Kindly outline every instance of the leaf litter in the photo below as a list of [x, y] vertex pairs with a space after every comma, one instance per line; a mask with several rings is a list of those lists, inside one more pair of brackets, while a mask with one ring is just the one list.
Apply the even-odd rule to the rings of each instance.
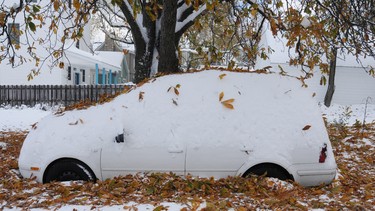
[[[331, 185], [308, 188], [304, 188], [295, 183], [277, 180], [272, 178], [256, 177], [245, 178], [231, 177], [223, 179], [183, 177], [177, 176], [171, 173], [158, 173], [121, 176], [110, 180], [100, 181], [96, 183], [88, 182], [56, 182], [48, 184], [37, 183], [33, 178], [27, 179], [21, 178], [18, 168], [18, 159], [20, 148], [28, 132], [0, 132], [0, 179], [0, 210], [7, 208], [20, 208], [25, 210], [34, 208], [55, 209], [68, 205], [82, 205], [91, 206], [93, 210], [104, 206], [123, 205], [132, 202], [140, 204], [152, 204], [156, 210], [168, 210], [168, 207], [160, 203], [171, 202], [186, 205], [182, 210], [226, 210], [231, 208], [235, 210], [251, 210], [258, 209], [287, 210], [291, 209], [300, 210], [321, 209], [338, 210], [372, 210], [375, 205], [375, 171], [374, 167], [375, 149], [375, 124], [367, 124], [365, 130], [353, 126], [339, 128], [332, 124], [328, 128], [338, 166], [338, 172], [336, 180]], [[126, 205], [124, 209], [136, 209], [136, 207]], [[203, 204], [205, 208], [201, 208]]]

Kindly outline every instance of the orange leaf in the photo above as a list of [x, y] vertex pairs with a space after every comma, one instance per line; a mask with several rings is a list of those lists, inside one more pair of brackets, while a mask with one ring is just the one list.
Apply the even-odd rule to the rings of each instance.
[[229, 99], [222, 102], [223, 103], [229, 103], [229, 104], [234, 102], [235, 101], [232, 97], [232, 99]]
[[311, 125], [307, 125], [301, 130], [306, 130], [310, 129]]
[[222, 100], [224, 96], [224, 93], [222, 91], [219, 95], [219, 101], [223, 101]]
[[227, 74], [223, 74], [219, 75], [219, 78], [222, 80], [226, 75]]
[[230, 109], [234, 109], [234, 106], [230, 103], [224, 101], [224, 102], [221, 103], [225, 106], [225, 107]]
[[178, 89], [174, 87], [174, 91], [176, 95], [179, 95], [179, 93]]

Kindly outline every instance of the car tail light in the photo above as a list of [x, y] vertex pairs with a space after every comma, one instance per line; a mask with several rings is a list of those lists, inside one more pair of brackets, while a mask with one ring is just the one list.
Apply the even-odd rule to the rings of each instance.
[[324, 144], [324, 145], [321, 150], [319, 158], [319, 163], [324, 163], [326, 159], [327, 155], [326, 153], [327, 151], [327, 144]]

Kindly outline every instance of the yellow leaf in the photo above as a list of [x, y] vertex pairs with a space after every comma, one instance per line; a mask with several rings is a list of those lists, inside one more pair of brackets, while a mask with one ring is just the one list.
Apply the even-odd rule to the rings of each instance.
[[60, 62], [59, 64], [59, 68], [62, 69], [64, 68], [64, 62]]
[[225, 106], [225, 107], [230, 109], [234, 109], [234, 106], [230, 103], [228, 103], [224, 101], [223, 103], [222, 101], [223, 106]]
[[219, 78], [222, 80], [226, 75], [227, 74], [223, 74], [219, 75]]
[[178, 84], [177, 83], [176, 88], [180, 88], [181, 86], [182, 85]]
[[74, 8], [77, 10], [79, 10], [81, 6], [81, 2], [80, 4], [79, 0], [74, 0], [73, 3]]
[[252, 9], [251, 11], [251, 15], [254, 17], [255, 17], [258, 11], [256, 9]]
[[223, 101], [222, 100], [224, 96], [224, 93], [222, 91], [219, 95], [219, 101]]
[[232, 99], [229, 99], [222, 102], [224, 103], [233, 103], [235, 101], [232, 97]]

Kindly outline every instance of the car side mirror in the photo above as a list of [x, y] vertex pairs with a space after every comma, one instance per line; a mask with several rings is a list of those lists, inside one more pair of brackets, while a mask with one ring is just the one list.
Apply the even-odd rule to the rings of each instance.
[[124, 143], [124, 134], [120, 134], [116, 136], [115, 139], [116, 143]]

